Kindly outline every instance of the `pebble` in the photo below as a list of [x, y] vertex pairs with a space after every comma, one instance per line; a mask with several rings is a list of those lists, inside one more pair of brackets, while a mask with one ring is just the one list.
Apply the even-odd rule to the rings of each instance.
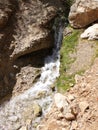
[[22, 126], [19, 130], [28, 130], [26, 126]]
[[46, 91], [40, 91], [37, 95], [36, 99], [38, 99], [45, 98], [46, 94]]
[[16, 116], [10, 116], [8, 119], [11, 121], [16, 122], [18, 119], [18, 117]]
[[76, 116], [78, 115], [79, 111], [79, 107], [76, 103], [76, 105], [71, 106], [71, 113]]
[[62, 128], [62, 130], [66, 130], [66, 128]]
[[70, 121], [75, 120], [75, 115], [74, 115], [71, 113], [66, 113], [65, 116], [66, 120]]
[[76, 121], [73, 121], [71, 127], [72, 130], [76, 130], [76, 129], [78, 125]]
[[72, 101], [76, 98], [74, 96], [70, 94], [69, 96], [68, 94], [68, 100]]
[[64, 116], [61, 112], [59, 115], [58, 113], [57, 119], [59, 120], [65, 117]]
[[26, 122], [27, 127], [28, 126], [31, 125], [32, 121], [31, 119], [27, 119]]
[[42, 109], [40, 105], [38, 103], [34, 103], [33, 108], [34, 112], [34, 116], [37, 117], [42, 115]]
[[79, 103], [79, 107], [82, 113], [84, 113], [87, 108], [89, 108], [89, 105], [87, 101], [83, 101]]

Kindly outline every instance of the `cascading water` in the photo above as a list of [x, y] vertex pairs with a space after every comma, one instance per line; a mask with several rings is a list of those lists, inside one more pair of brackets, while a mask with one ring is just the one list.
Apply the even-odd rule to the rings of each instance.
[[[47, 112], [51, 105], [52, 101], [52, 99], [54, 92], [52, 92], [51, 85], [53, 85], [53, 84], [58, 76], [59, 76], [60, 58], [59, 52], [62, 41], [62, 39], [63, 33], [62, 35], [63, 30], [63, 26], [61, 20], [58, 25], [58, 27], [55, 27], [55, 41], [53, 50], [53, 54], [45, 58], [45, 65], [42, 69], [41, 72], [41, 76], [38, 82], [34, 84], [34, 86], [20, 95], [10, 99], [10, 101], [6, 102], [3, 103], [0, 107], [0, 130], [16, 130], [20, 128], [18, 127], [24, 126], [26, 121], [25, 118], [33, 118], [32, 115], [29, 115], [29, 111], [31, 111], [31, 109], [34, 103], [37, 102], [42, 108], [43, 115]], [[37, 129], [33, 127], [35, 123], [40, 121], [41, 117], [38, 117], [32, 121], [32, 124], [29, 130], [32, 130]], [[44, 93], [44, 96], [40, 97], [38, 97], [39, 93]], [[30, 116], [32, 117], [27, 117]]]

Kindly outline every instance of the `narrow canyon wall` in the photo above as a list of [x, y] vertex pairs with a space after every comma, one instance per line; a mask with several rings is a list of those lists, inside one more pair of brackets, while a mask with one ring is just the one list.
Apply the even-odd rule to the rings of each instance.
[[[62, 1], [58, 0], [9, 0], [0, 0], [0, 97], [2, 97], [12, 91], [17, 81], [16, 77], [16, 73], [20, 71], [21, 67], [15, 65], [18, 58], [27, 54], [29, 55], [29, 54], [43, 49], [47, 49], [53, 47], [54, 35], [53, 29], [52, 28], [54, 20], [57, 15], [59, 10], [63, 9], [63, 5]], [[32, 63], [21, 59], [21, 63], [25, 66], [25, 61], [29, 64]], [[36, 57], [36, 55], [33, 56]]]

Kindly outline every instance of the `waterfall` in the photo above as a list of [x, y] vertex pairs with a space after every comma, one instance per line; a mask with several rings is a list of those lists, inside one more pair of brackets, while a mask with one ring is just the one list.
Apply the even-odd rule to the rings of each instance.
[[[51, 86], [55, 81], [57, 77], [59, 77], [60, 73], [59, 75], [60, 61], [60, 57], [59, 53], [60, 47], [62, 42], [63, 30], [62, 22], [59, 22], [58, 27], [55, 27], [55, 41], [52, 55], [46, 57], [45, 60], [45, 64], [43, 68], [42, 66], [41, 72], [41, 76], [38, 82], [33, 85], [30, 89], [26, 91], [22, 94], [20, 94], [20, 95], [10, 99], [10, 101], [6, 102], [0, 106], [0, 130], [15, 130], [20, 126], [25, 125], [25, 122], [23, 117], [24, 111], [28, 109], [28, 107], [33, 105], [34, 102], [36, 102], [42, 107], [43, 115], [44, 116], [45, 114], [49, 109], [51, 105], [52, 101], [53, 95], [55, 92], [52, 91]], [[33, 125], [35, 123], [40, 121], [41, 117], [39, 117], [32, 121], [32, 125], [30, 130], [34, 130]], [[44, 93], [46, 95], [43, 97], [39, 97], [38, 99], [38, 94], [40, 93]]]

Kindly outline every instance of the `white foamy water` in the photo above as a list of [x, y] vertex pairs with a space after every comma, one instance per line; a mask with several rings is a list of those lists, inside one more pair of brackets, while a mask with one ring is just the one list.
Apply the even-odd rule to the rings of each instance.
[[[59, 75], [60, 59], [59, 52], [61, 41], [63, 28], [59, 28], [59, 32], [55, 34], [55, 40], [56, 38], [55, 45], [55, 46], [53, 50], [53, 54], [50, 56], [46, 57], [45, 61], [45, 65], [41, 70], [41, 76], [38, 82], [33, 85], [30, 89], [26, 91], [22, 94], [20, 94], [20, 95], [10, 99], [10, 101], [7, 101], [3, 103], [0, 107], [0, 130], [16, 130], [20, 128], [21, 126], [25, 126], [26, 124], [26, 120], [29, 119], [33, 119], [33, 105], [36, 101], [42, 108], [43, 115], [48, 111], [51, 105], [53, 97], [54, 92], [52, 92], [51, 87], [55, 81], [56, 79]], [[31, 129], [30, 127], [29, 130], [32, 130], [37, 129], [33, 127], [34, 123], [38, 122], [41, 118], [39, 117], [32, 121]], [[44, 96], [41, 97], [37, 96], [42, 93], [43, 94], [44, 92]]]

